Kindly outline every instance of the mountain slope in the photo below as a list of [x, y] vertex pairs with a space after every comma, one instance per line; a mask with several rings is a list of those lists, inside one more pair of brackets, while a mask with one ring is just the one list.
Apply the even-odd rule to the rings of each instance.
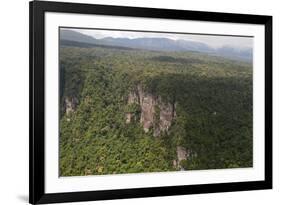
[[64, 40], [100, 45], [105, 45], [123, 47], [127, 47], [131, 48], [140, 49], [160, 51], [175, 51], [179, 52], [190, 51], [201, 52], [224, 57], [236, 60], [248, 61], [251, 62], [252, 60], [252, 49], [247, 48], [243, 49], [240, 49], [227, 46], [215, 49], [211, 47], [204, 43], [194, 41], [180, 40], [174, 40], [167, 38], [136, 38], [132, 39], [128, 38], [115, 38], [109, 37], [98, 39], [92, 37], [72, 30], [60, 30], [60, 39]]

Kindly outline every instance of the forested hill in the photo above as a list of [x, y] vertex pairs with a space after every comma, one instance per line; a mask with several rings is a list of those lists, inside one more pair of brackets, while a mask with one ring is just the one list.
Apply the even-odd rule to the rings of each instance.
[[136, 38], [132, 39], [128, 38], [115, 38], [109, 37], [98, 39], [92, 37], [72, 30], [63, 30], [63, 28], [60, 32], [60, 36], [61, 40], [65, 40], [70, 41], [79, 42], [97, 45], [105, 45], [123, 47], [135, 48], [140, 49], [160, 51], [175, 51], [179, 52], [192, 51], [207, 53], [211, 55], [221, 56], [224, 57], [236, 60], [241, 60], [249, 62], [253, 61], [252, 60], [252, 49], [248, 48], [243, 49], [226, 46], [216, 49], [211, 47], [206, 44], [200, 42], [183, 40], [174, 40], [167, 38]]
[[76, 45], [61, 45], [60, 52], [60, 176], [78, 176], [85, 175], [172, 171], [252, 167], [252, 64], [244, 62], [235, 61], [196, 52], [171, 52], [153, 51], [138, 49], [125, 49], [114, 46], [96, 46], [94, 42], [86, 44], [92, 46], [78, 46], [76, 41]]

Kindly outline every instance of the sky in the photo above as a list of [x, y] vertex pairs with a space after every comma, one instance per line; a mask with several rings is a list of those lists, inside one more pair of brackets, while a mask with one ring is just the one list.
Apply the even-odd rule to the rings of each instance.
[[140, 32], [124, 31], [101, 30], [87, 29], [70, 29], [84, 34], [85, 34], [89, 35], [95, 38], [99, 39], [107, 37], [120, 38], [143, 38], [147, 37], [148, 38], [167, 38], [175, 40], [184, 40], [200, 42], [204, 43], [211, 47], [215, 48], [219, 48], [225, 46], [229, 46], [242, 49], [247, 48], [253, 48], [253, 38], [251, 37], [241, 37], [208, 35], [181, 34], [167, 33]]

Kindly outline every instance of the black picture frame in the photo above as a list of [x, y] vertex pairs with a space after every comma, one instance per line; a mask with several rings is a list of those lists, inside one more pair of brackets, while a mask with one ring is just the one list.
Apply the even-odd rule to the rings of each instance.
[[[176, 10], [115, 6], [54, 2], [38, 1], [34, 1], [29, 4], [30, 20], [30, 40], [30, 74], [29, 72], [30, 82], [29, 88], [30, 96], [29, 118], [30, 126], [30, 139], [29, 150], [30, 154], [29, 177], [29, 203], [36, 204], [83, 201], [130, 198], [191, 194], [223, 192], [251, 190], [272, 189], [272, 16], [237, 14]], [[146, 17], [154, 18], [171, 19], [194, 20], [200, 21], [257, 24], [265, 26], [265, 128], [265, 180], [261, 181], [253, 181], [228, 183], [190, 185], [161, 187], [128, 189], [99, 191], [90, 191], [62, 193], [45, 193], [45, 148], [44, 144], [45, 122], [45, 73], [44, 66], [45, 60], [44, 55], [45, 12], [77, 13], [82, 14], [95, 14], [115, 16]]]

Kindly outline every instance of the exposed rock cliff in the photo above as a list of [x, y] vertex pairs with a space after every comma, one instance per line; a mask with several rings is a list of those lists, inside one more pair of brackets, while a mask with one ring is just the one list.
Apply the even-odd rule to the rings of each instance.
[[187, 160], [187, 158], [188, 158], [190, 154], [188, 150], [187, 151], [184, 147], [180, 146], [177, 146], [176, 153], [177, 151], [177, 159], [173, 161], [173, 163], [174, 167], [179, 169], [184, 170], [184, 169], [181, 164], [182, 161]]
[[157, 100], [156, 109], [156, 113], [155, 117], [156, 119], [156, 123], [154, 127], [154, 135], [158, 136], [162, 131], [168, 132], [169, 129], [172, 124], [173, 119], [176, 117], [175, 104], [163, 102], [163, 99], [162, 101], [160, 96]]
[[138, 115], [137, 117], [138, 112], [137, 111], [139, 107], [139, 95], [138, 97], [137, 92], [130, 92], [128, 96], [127, 108], [126, 117], [126, 123], [128, 124], [132, 122], [133, 120], [136, 121], [137, 121]]
[[78, 104], [78, 99], [75, 97], [65, 97], [64, 102], [64, 104], [65, 112], [67, 116], [71, 113], [74, 112]]
[[126, 124], [127, 124], [131, 123], [133, 115], [133, 114], [129, 112], [127, 113], [126, 114]]
[[[153, 136], [159, 136], [163, 132], [168, 132], [173, 120], [176, 117], [175, 104], [176, 103], [164, 102], [160, 96], [156, 96], [150, 93], [144, 91], [144, 90], [139, 84], [136, 89], [130, 92], [128, 96], [128, 105], [138, 105], [140, 110], [140, 117], [139, 121], [143, 126], [144, 131], [147, 132], [151, 129], [153, 129]], [[135, 121], [137, 116], [134, 108], [134, 111], [128, 111], [126, 114], [126, 123], [130, 123], [134, 117]]]

